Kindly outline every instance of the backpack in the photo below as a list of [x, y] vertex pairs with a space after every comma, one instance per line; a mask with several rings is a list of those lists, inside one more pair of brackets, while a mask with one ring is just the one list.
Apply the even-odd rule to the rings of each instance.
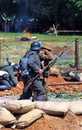
[[28, 59], [25, 57], [24, 57], [20, 59], [20, 64], [19, 62], [20, 66], [21, 74], [21, 78], [24, 78], [22, 79], [27, 78], [28, 78], [29, 74], [29, 69], [27, 63]]

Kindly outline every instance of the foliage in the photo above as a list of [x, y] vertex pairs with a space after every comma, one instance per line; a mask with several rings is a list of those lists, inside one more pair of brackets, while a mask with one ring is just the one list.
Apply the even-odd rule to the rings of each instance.
[[63, 1], [59, 0], [28, 0], [0, 0], [0, 9], [1, 17], [4, 13], [8, 16], [6, 17], [11, 17], [15, 16], [17, 18], [21, 16], [22, 17], [26, 15], [27, 19], [29, 18], [32, 19], [32, 18], [37, 19], [38, 23], [38, 24], [42, 25], [42, 23], [45, 23], [45, 28], [46, 28], [53, 25], [53, 24], [58, 25], [59, 29], [81, 29], [82, 27], [81, 22], [82, 24], [82, 1], [80, 0], [61, 0]]
[[1, 15], [5, 13], [8, 15], [6, 16], [11, 16], [15, 14], [17, 10], [16, 3], [12, 0], [0, 0], [0, 11]]
[[78, 99], [82, 99], [82, 92], [77, 92], [79, 93], [75, 92], [66, 92], [68, 93], [63, 92], [61, 93], [56, 94], [52, 93], [48, 93], [47, 96], [49, 100], [55, 100], [57, 98], [62, 99], [60, 98], [65, 99], [72, 99], [70, 100]]
[[[72, 11], [71, 11], [73, 16], [74, 16], [74, 19], [76, 19], [74, 21], [77, 22], [77, 25], [80, 25], [80, 23], [79, 23], [79, 19], [82, 20], [82, 1], [81, 0], [69, 0], [69, 3], [68, 3], [70, 9], [72, 9]], [[73, 12], [72, 11], [73, 11]]]

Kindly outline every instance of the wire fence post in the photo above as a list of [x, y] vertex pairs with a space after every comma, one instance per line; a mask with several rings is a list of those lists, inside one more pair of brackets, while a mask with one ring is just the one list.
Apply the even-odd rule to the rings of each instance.
[[79, 57], [79, 38], [76, 38], [75, 41], [75, 66], [78, 71], [80, 66]]

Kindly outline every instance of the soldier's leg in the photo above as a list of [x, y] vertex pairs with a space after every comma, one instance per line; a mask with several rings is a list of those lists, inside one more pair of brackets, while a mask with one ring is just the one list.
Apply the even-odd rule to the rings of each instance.
[[45, 78], [43, 78], [42, 80], [41, 78], [42, 84], [43, 88], [44, 87], [46, 95], [48, 92], [48, 87], [46, 83]]
[[32, 90], [29, 88], [27, 92], [24, 90], [23, 91], [22, 96], [21, 94], [19, 100], [28, 99], [32, 96]]
[[[11, 84], [6, 80], [0, 80], [0, 85], [1, 83], [0, 87], [0, 90], [4, 90], [9, 89], [7, 90], [11, 89]], [[2, 87], [2, 85], [3, 85], [3, 86]]]
[[36, 99], [34, 100], [40, 101], [47, 100], [45, 96], [45, 90], [43, 86], [42, 87], [42, 82], [39, 80], [35, 80], [33, 83], [33, 87], [32, 85], [33, 91], [34, 91], [36, 95]]
[[32, 95], [32, 91], [30, 87], [28, 90], [29, 91], [26, 91], [25, 86], [26, 86], [28, 82], [27, 83], [27, 79], [23, 79], [24, 88], [22, 94], [20, 96], [19, 100], [25, 99], [29, 99]]

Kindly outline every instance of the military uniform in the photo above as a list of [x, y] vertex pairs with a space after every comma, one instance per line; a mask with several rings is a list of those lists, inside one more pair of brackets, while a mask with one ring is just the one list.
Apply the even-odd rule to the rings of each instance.
[[45, 64], [43, 65], [47, 65], [49, 62], [50, 61], [53, 59], [53, 55], [52, 55], [51, 51], [49, 51], [46, 49], [42, 49], [39, 54], [40, 59], [42, 62], [43, 60]]
[[0, 83], [4, 85], [5, 83], [6, 86], [7, 87], [3, 89], [10, 89], [11, 87], [15, 87], [17, 85], [17, 81], [14, 76], [14, 72], [13, 71], [12, 66], [4, 66], [0, 68], [0, 70], [5, 71], [8, 73], [8, 76], [4, 77], [4, 79], [0, 80]]
[[[39, 72], [39, 69], [41, 69], [41, 62], [39, 56], [37, 52], [40, 48], [38, 48], [39, 43], [35, 42], [33, 42], [33, 46], [31, 46], [30, 52], [29, 50], [26, 56], [28, 60], [27, 61], [28, 66], [30, 71], [29, 70], [29, 75], [28, 79], [25, 79], [24, 82], [24, 86], [26, 86], [27, 85], [29, 80], [31, 80], [31, 78], [36, 76]], [[42, 82], [40, 80], [40, 76], [38, 76], [33, 82], [30, 88], [29, 88], [27, 92], [23, 91], [23, 93], [20, 98], [20, 99], [23, 98], [30, 98], [32, 95], [32, 90], [34, 92], [36, 96], [35, 99], [36, 100], [40, 100], [38, 101], [44, 100], [44, 95], [45, 91], [43, 85], [42, 87]]]
[[[50, 46], [47, 44], [43, 44], [42, 48], [39, 53], [40, 61], [42, 62], [43, 60], [44, 64], [43, 67], [47, 66], [49, 63], [53, 58], [53, 57]], [[50, 68], [48, 67], [44, 72], [42, 76], [40, 78], [42, 82], [42, 84], [45, 90], [46, 95], [47, 94], [47, 90], [48, 91], [46, 83], [45, 78], [48, 78], [49, 74], [50, 70], [49, 72]]]
[[9, 82], [9, 74], [5, 71], [0, 70], [0, 90], [10, 89], [11, 87], [10, 83]]

